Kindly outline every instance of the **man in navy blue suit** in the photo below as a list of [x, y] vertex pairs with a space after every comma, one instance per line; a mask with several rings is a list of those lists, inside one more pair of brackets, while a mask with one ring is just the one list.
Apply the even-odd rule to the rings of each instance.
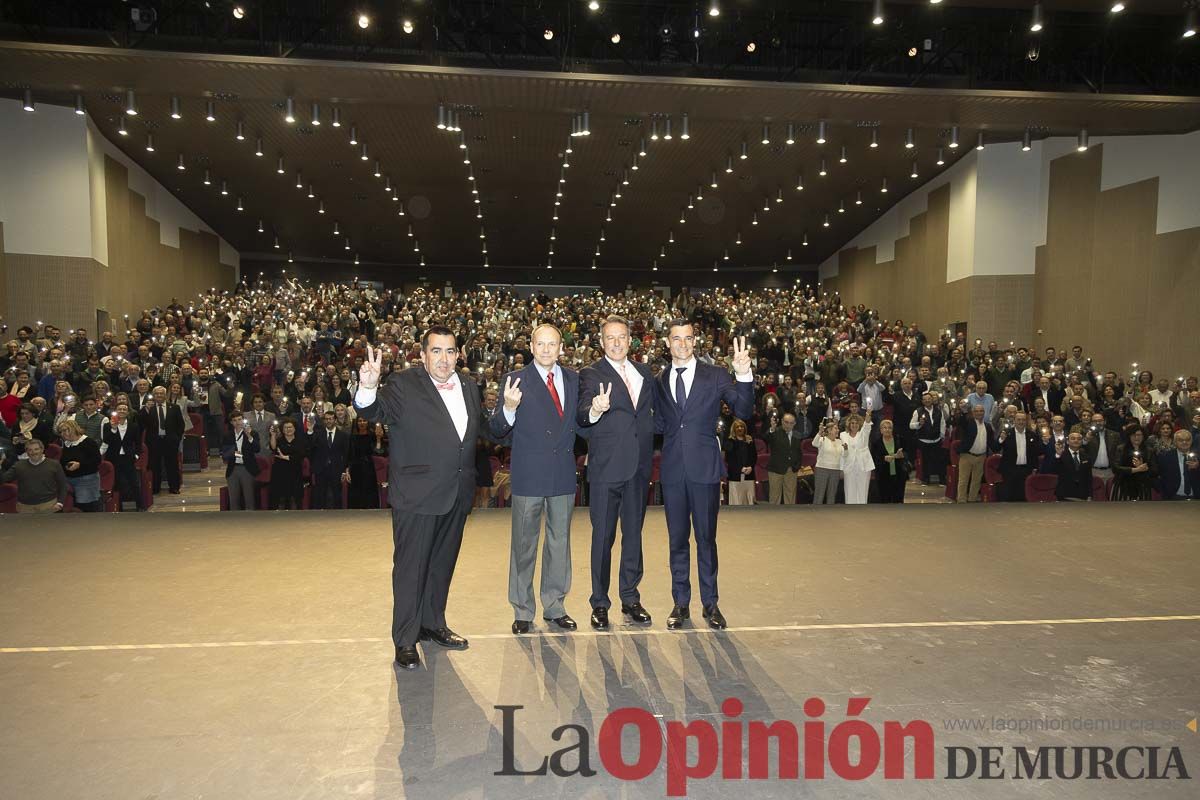
[[638, 588], [643, 572], [641, 537], [652, 465], [655, 398], [652, 373], [647, 366], [627, 359], [631, 336], [627, 320], [610, 315], [601, 326], [601, 343], [606, 356], [580, 371], [579, 426], [590, 427], [588, 470], [592, 532], [591, 567], [592, 581], [591, 626], [598, 630], [608, 629], [609, 590], [612, 555], [618, 519], [622, 529], [619, 586], [622, 613], [638, 624], [650, 624], [651, 616], [642, 605]]
[[726, 621], [718, 606], [716, 528], [723, 460], [715, 430], [723, 401], [729, 405], [737, 419], [750, 420], [754, 411], [754, 391], [750, 357], [744, 338], [734, 340], [732, 360], [736, 381], [722, 368], [699, 362], [694, 355], [694, 326], [686, 320], [675, 320], [667, 331], [672, 360], [655, 383], [658, 407], [656, 429], [663, 434], [661, 479], [669, 539], [674, 605], [666, 624], [671, 630], [680, 627], [690, 616], [690, 534], [694, 531], [703, 616], [712, 628], [726, 628]]
[[1158, 453], [1159, 491], [1163, 498], [1169, 500], [1189, 500], [1200, 499], [1200, 463], [1195, 452], [1191, 450], [1193, 443], [1190, 431], [1181, 429], [1174, 433], [1175, 449]]
[[576, 489], [574, 447], [578, 423], [576, 418], [579, 393], [579, 374], [556, 363], [562, 351], [561, 331], [552, 324], [541, 324], [532, 331], [533, 364], [504, 377], [504, 409], [490, 418], [491, 433], [498, 439], [511, 439], [512, 530], [510, 551], [509, 600], [514, 610], [513, 634], [528, 634], [536, 607], [532, 586], [543, 512], [546, 517], [546, 533], [543, 547], [540, 592], [544, 619], [559, 630], [576, 631], [576, 623], [566, 612], [564, 602], [571, 586], [570, 527]]

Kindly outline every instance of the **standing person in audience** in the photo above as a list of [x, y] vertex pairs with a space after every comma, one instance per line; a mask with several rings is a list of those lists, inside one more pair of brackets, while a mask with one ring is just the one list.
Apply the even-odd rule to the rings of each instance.
[[37, 439], [28, 439], [25, 443], [25, 459], [20, 459], [0, 476], [0, 483], [17, 482], [17, 513], [52, 513], [62, 511], [66, 500], [69, 485], [61, 465], [56, 461], [46, 458], [43, 443]]
[[840, 440], [840, 425], [835, 418], [828, 418], [822, 421], [823, 429], [822, 434], [815, 439], [818, 455], [814, 471], [814, 504], [834, 504], [842, 477], [842, 467], [845, 453], [849, 446]]
[[303, 497], [304, 493], [302, 472], [303, 464], [308, 452], [306, 438], [297, 435], [296, 422], [290, 418], [285, 418], [282, 424], [272, 427], [269, 433], [269, 444], [272, 456], [272, 464], [269, 497], [271, 510], [303, 509]]
[[892, 420], [885, 419], [880, 422], [878, 435], [871, 442], [871, 448], [878, 499], [879, 503], [904, 503], [905, 487], [908, 471], [908, 464], [902, 442], [894, 434], [894, 426]]
[[166, 387], [155, 387], [150, 398], [145, 401], [139, 419], [145, 438], [150, 464], [152, 494], [159, 494], [164, 476], [171, 494], [179, 494], [181, 487], [181, 476], [179, 462], [180, 446], [184, 431], [184, 419], [178, 405], [168, 403]]
[[343, 485], [349, 478], [347, 463], [349, 447], [349, 436], [337, 427], [335, 412], [329, 409], [322, 415], [324, 426], [311, 436], [309, 457], [312, 482], [312, 495], [311, 506], [315, 509], [343, 509]]
[[1114, 484], [1111, 499], [1115, 501], [1150, 501], [1157, 478], [1153, 468], [1154, 461], [1145, 446], [1145, 436], [1140, 428], [1134, 427], [1129, 433], [1118, 451], [1113, 467], [1115, 474]]
[[1092, 482], [1091, 465], [1082, 449], [1083, 437], [1080, 432], [1074, 431], [1067, 435], [1066, 442], [1055, 440], [1043, 460], [1041, 472], [1057, 475], [1056, 498], [1061, 501], [1065, 500], [1080, 501], [1090, 500], [1092, 495]]
[[[802, 438], [796, 431], [796, 415], [790, 412], [783, 414], [779, 427], [769, 432], [765, 438], [765, 442], [769, 455], [767, 467], [768, 479], [769, 503], [791, 505], [796, 502], [797, 474], [801, 467], [803, 455]], [[734, 480], [731, 473], [730, 480]]]
[[255, 393], [251, 402], [252, 410], [246, 413], [247, 418], [246, 425], [252, 429], [256, 438], [261, 442], [266, 442], [270, 432], [277, 422], [275, 415], [271, 412], [266, 410], [266, 398], [260, 393]]
[[226, 477], [230, 510], [254, 510], [257, 506], [255, 495], [256, 489], [256, 477], [259, 471], [257, 456], [260, 450], [260, 442], [246, 424], [241, 409], [234, 408], [230, 413], [228, 419], [228, 430], [222, 440], [221, 454], [226, 466]]
[[857, 414], [851, 414], [846, 420], [846, 430], [840, 434], [840, 439], [845, 445], [842, 467], [842, 474], [846, 504], [867, 504], [871, 475], [875, 465], [870, 452], [870, 438], [873, 425], [869, 419], [864, 422], [863, 418]]
[[[749, 436], [745, 422], [734, 418], [725, 453], [729, 494], [728, 505], [756, 505], [755, 491], [756, 487], [755, 470], [757, 463], [757, 453], [753, 438]], [[793, 481], [792, 494], [790, 501], [786, 499], [786, 494], [781, 494], [787, 503], [795, 503], [795, 485]]]
[[82, 427], [72, 420], [65, 420], [59, 424], [57, 431], [62, 440], [62, 448], [59, 460], [68, 481], [73, 489], [73, 501], [75, 506], [84, 512], [96, 512], [102, 510], [99, 473], [101, 458], [99, 442], [85, 435]]
[[1022, 502], [1026, 501], [1025, 482], [1029, 475], [1036, 471], [1038, 460], [1042, 453], [1042, 443], [1037, 433], [1029, 428], [1028, 415], [1024, 412], [1017, 412], [1012, 429], [1003, 428], [996, 438], [1001, 454], [1000, 472], [1003, 479], [1000, 489], [1004, 500], [1011, 502]]
[[1193, 443], [1190, 431], [1180, 429], [1173, 434], [1174, 449], [1161, 451], [1157, 456], [1159, 483], [1158, 489], [1163, 498], [1169, 500], [1193, 500], [1200, 499], [1200, 464], [1196, 452], [1192, 450]]
[[927, 391], [922, 394], [922, 406], [913, 412], [909, 427], [915, 434], [922, 460], [923, 473], [923, 482], [927, 485], [940, 481], [945, 477], [946, 452], [942, 445], [947, 425], [946, 414], [943, 404], [939, 402], [935, 404], [935, 394]]
[[346, 470], [348, 479], [348, 507], [354, 509], [380, 508], [379, 487], [374, 464], [372, 450], [374, 437], [371, 431], [371, 424], [365, 419], [358, 417], [353, 421], [353, 431], [350, 435]]
[[134, 500], [138, 511], [145, 511], [138, 462], [140, 458], [142, 435], [140, 426], [129, 417], [130, 410], [127, 402], [122, 400], [117, 403], [110, 419], [106, 421], [102, 431], [101, 451], [114, 468], [114, 484], [120, 496], [122, 507], [126, 501]]
[[980, 490], [984, 477], [984, 465], [989, 454], [997, 449], [995, 433], [985, 420], [986, 411], [982, 404], [970, 405], [970, 415], [962, 418], [959, 424], [957, 436], [958, 464], [958, 481], [956, 499], [959, 503], [978, 502]]
[[19, 410], [21, 403], [20, 399], [8, 391], [8, 382], [0, 378], [0, 421], [10, 428], [16, 425]]
[[102, 430], [105, 419], [104, 414], [99, 410], [96, 398], [91, 395], [85, 395], [81, 403], [81, 410], [76, 413], [74, 420], [81, 428], [86, 436], [99, 446], [102, 440]]

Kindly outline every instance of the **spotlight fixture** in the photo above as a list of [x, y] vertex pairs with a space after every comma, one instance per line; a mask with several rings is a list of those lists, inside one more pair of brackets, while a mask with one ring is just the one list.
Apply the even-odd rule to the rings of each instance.
[[321, 124], [320, 107], [318, 102], [312, 102], [311, 107], [311, 123], [313, 127], [319, 127]]
[[937, 153], [937, 158], [936, 162], [937, 166], [942, 166], [945, 164], [943, 148], [939, 147]]
[[755, 41], [751, 41], [746, 44], [746, 53], [754, 53], [757, 49]]
[[372, 173], [374, 178], [378, 178], [382, 177], [380, 162], [377, 159], [374, 163], [374, 168]]
[[359, 28], [365, 30], [370, 27], [371, 21], [370, 16], [364, 13], [360, 13], [357, 18], [357, 23]]
[[807, 232], [806, 231], [803, 235], [802, 246], [806, 247], [809, 245], [808, 236]]
[[203, 177], [203, 185], [211, 185], [211, 180], [210, 171], [207, 169], [205, 169]]
[[552, 40], [554, 37], [554, 32], [552, 28], [548, 27], [544, 29], [543, 34], [544, 39], [548, 41]]
[[[582, 121], [581, 136], [590, 136], [591, 132], [590, 129], [590, 111], [585, 110], [582, 114]], [[670, 131], [670, 121], [668, 117], [667, 123], [668, 135]], [[461, 128], [457, 128], [457, 130], [461, 130]]]
[[296, 176], [296, 188], [302, 190], [304, 187], [302, 171], [297, 171]]
[[333, 228], [333, 236], [337, 236], [341, 235], [338, 221], [335, 221]]
[[295, 105], [294, 98], [289, 96], [285, 101], [285, 113], [284, 117], [286, 122], [289, 124], [294, 124], [295, 120]]
[[75, 114], [83, 116], [85, 114], [84, 103], [82, 94], [76, 94], [75, 99], [75, 110], [74, 108]]
[[786, 260], [791, 261], [793, 258], [792, 254], [792, 250], [789, 248], [787, 251]]
[[822, 145], [826, 143], [827, 126], [825, 120], [818, 121], [818, 130], [816, 139], [816, 143]]
[[681, 123], [682, 129], [680, 137], [683, 140], [690, 140], [689, 118], [687, 112], [682, 112]]
[[819, 175], [824, 178], [827, 174], [827, 167], [825, 158], [822, 158], [820, 164]]
[[152, 134], [147, 134], [147, 138], [145, 150], [149, 152], [153, 152], [155, 151]]
[[1043, 8], [1041, 2], [1035, 2], [1032, 10], [1031, 21], [1029, 28], [1030, 32], [1038, 33], [1043, 30], [1044, 24], [1044, 19]]
[[356, 126], [352, 125], [350, 131], [349, 144], [352, 146], [357, 146], [358, 144], [357, 130]]
[[904, 149], [912, 149], [915, 147], [914, 130], [911, 127], [906, 130]]
[[977, 144], [975, 149], [980, 151], [984, 149], [984, 135], [983, 131], [980, 131], [977, 136]]
[[318, 207], [318, 214], [324, 214], [326, 213], [324, 205], [323, 200], [319, 200]]
[[[275, 236], [273, 245], [274, 249], [280, 249], [280, 244], [278, 236]], [[289, 255], [289, 260], [290, 258], [290, 253]]]
[[717, 174], [714, 170], [711, 175], [710, 188], [714, 189], [718, 188]]
[[215, 122], [216, 118], [215, 113], [215, 101], [211, 99], [206, 101], [206, 113], [205, 118], [207, 122]]
[[186, 166], [184, 157], [182, 153], [179, 153], [177, 161], [177, 167], [176, 167], [178, 171], [186, 171]]
[[245, 141], [244, 122], [240, 120], [236, 124], [236, 128], [235, 139], [239, 141]]
[[139, 112], [137, 107], [136, 98], [134, 90], [130, 89], [126, 93], [126, 104], [125, 113], [129, 116], [137, 116]]
[[884, 23], [884, 12], [882, 0], [873, 0], [872, 17], [872, 25], [879, 26]]
[[874, 127], [871, 131], [871, 139], [869, 147], [873, 149], [877, 149], [879, 145], [878, 140], [878, 129]]
[[243, 199], [239, 196], [237, 199], [237, 203], [236, 210], [240, 212], [244, 211]]
[[777, 204], [781, 204], [784, 200], [782, 187], [779, 187], [777, 192], [776, 201]]
[[861, 206], [863, 203], [862, 196], [862, 192], [860, 188], [856, 193], [855, 205]]
[[725, 249], [723, 257], [723, 260], [727, 261], [730, 260], [729, 252], [728, 249]]
[[830, 218], [828, 213], [825, 213], [823, 221], [823, 227], [828, 228], [830, 227]]
[[244, 18], [246, 13], [245, 7], [241, 5], [234, 5], [232, 9], [232, 14], [235, 19], [240, 20]]
[[1110, 9], [1111, 13], [1116, 14], [1120, 13], [1125, 10], [1125, 4], [1119, 0], [1116, 2], [1114, 2]]
[[708, 12], [709, 16], [713, 17], [717, 17], [721, 14], [717, 0], [712, 0]]
[[1089, 146], [1089, 136], [1086, 128], [1080, 130], [1077, 140], [1077, 152], [1084, 152], [1088, 150]]
[[1198, 10], [1194, 7], [1187, 10], [1182, 38], [1188, 39], [1196, 36], [1198, 25]]
[[735, 241], [735, 245], [736, 245], [740, 246], [742, 243], [742, 239], [739, 231], [736, 237]]
[[673, 243], [675, 242], [673, 234], [673, 230], [672, 229], [669, 233], [668, 243], [674, 244]]
[[794, 123], [790, 122], [787, 125], [787, 131], [785, 141], [786, 145], [793, 145], [795, 142], [795, 136]]
[[839, 205], [838, 212], [840, 214], [844, 214], [845, 212], [845, 204], [844, 200], [841, 200]]
[[725, 171], [728, 174], [733, 172], [733, 160], [731, 154], [727, 156], [727, 161]]
[[118, 129], [118, 134], [122, 136], [128, 136], [128, 131], [126, 125], [125, 118], [121, 117], [119, 120]]
[[369, 160], [366, 142], [361, 143], [360, 160], [364, 161], [364, 162]]
[[658, 124], [657, 118], [651, 119], [651, 132], [650, 139], [653, 141], [659, 141]]
[[412, 34], [414, 30], [414, 24], [412, 20], [408, 18], [403, 18], [401, 25], [402, 29], [405, 34]]
[[803, 191], [804, 189], [803, 178], [803, 174], [801, 173], [797, 175], [796, 191]]
[[762, 126], [762, 132], [761, 145], [770, 145], [770, 139], [769, 124], [765, 123]]
[[918, 171], [917, 162], [915, 159], [912, 161], [910, 177], [914, 179], [918, 178], [919, 174]]
[[332, 109], [332, 119], [331, 123], [332, 127], [337, 128], [341, 127], [341, 120], [340, 107], [334, 106]]
[[672, 121], [669, 115], [665, 119], [665, 125], [664, 140], [671, 141], [673, 137], [672, 134]]
[[748, 144], [744, 139], [741, 145], [741, 152], [739, 156], [740, 160], [744, 160], [748, 159]]
[[221, 184], [221, 188], [220, 192], [222, 196], [228, 196], [229, 192], [226, 181], [222, 180]]
[[687, 209], [694, 209], [694, 203], [693, 196], [689, 195], [687, 202]]
[[950, 141], [948, 145], [950, 149], [957, 149], [959, 146], [959, 127], [956, 125], [951, 127], [950, 132]]
[[615, 45], [620, 43], [621, 39], [621, 36], [619, 32], [613, 32], [610, 38], [611, 43]]
[[751, 224], [755, 226], [759, 224], [757, 216], [757, 215], [756, 211], [753, 215], [752, 213], [752, 219]]
[[1029, 128], [1026, 128], [1023, 133], [1021, 149], [1023, 152], [1027, 152], [1031, 150], [1031, 132]]
[[847, 163], [847, 150], [845, 145], [842, 145], [840, 149], [839, 163], [843, 164]]
[[886, 177], [882, 179], [880, 191], [882, 193], [887, 193], [888, 189]]
[[36, 109], [33, 98], [32, 89], [25, 89], [23, 93], [23, 110], [27, 112], [34, 112]]
[[647, 151], [644, 137], [640, 140], [638, 156], [640, 157], [644, 157], [647, 155]]
[[259, 234], [264, 233], [265, 230], [263, 220], [259, 218], [257, 230]]
[[360, 262], [359, 256], [357, 252], [355, 252], [354, 257], [354, 264], [359, 266]]
[[282, 155], [280, 155], [277, 160], [277, 173], [281, 175], [285, 173], [284, 159]]
[[596, 0], [589, 0], [588, 5], [588, 9], [593, 12], [599, 11], [600, 7], [600, 3]]
[[170, 99], [170, 107], [169, 116], [173, 119], [177, 120], [181, 119], [181, 115], [180, 102], [178, 96], [172, 96]]

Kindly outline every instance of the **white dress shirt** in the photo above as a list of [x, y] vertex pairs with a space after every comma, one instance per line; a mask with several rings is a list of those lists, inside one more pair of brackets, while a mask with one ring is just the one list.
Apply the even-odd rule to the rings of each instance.
[[1015, 465], [1027, 465], [1027, 449], [1026, 430], [1014, 430], [1016, 459]]
[[[434, 386], [434, 390], [440, 397], [451, 417], [460, 441], [464, 440], [468, 424], [468, 416], [462, 384], [457, 373], [453, 373], [447, 382], [451, 384], [453, 388], [446, 390], [436, 388], [438, 381], [426, 373]], [[370, 405], [376, 401], [378, 388], [367, 388], [360, 385], [355, 394], [353, 402], [356, 408], [362, 408]]]
[[1106, 445], [1106, 438], [1103, 430], [1097, 431], [1098, 441], [1098, 449], [1096, 458], [1093, 467], [1099, 469], [1107, 469], [1110, 467], [1109, 458]]
[[[627, 378], [632, 391], [631, 399], [634, 406], [636, 408], [644, 380], [640, 372], [627, 359], [623, 362], [616, 362], [606, 356], [605, 359], [617, 373], [619, 377]], [[624, 374], [621, 372], [624, 366]]]
[[970, 449], [969, 454], [978, 456], [986, 455], [987, 451], [987, 431], [986, 424], [981, 422], [976, 422], [977, 430], [973, 443]]

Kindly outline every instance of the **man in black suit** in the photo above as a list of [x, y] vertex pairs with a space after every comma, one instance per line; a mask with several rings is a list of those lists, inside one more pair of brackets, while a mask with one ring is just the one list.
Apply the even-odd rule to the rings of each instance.
[[1037, 459], [1042, 451], [1040, 436], [1028, 428], [1028, 415], [1024, 412], [1017, 412], [1011, 430], [1003, 426], [998, 438], [1001, 450], [1001, 460], [1000, 471], [1003, 477], [1002, 492], [1006, 502], [1025, 502], [1025, 480], [1033, 472], [1037, 465]]
[[221, 455], [226, 464], [226, 476], [230, 510], [254, 510], [256, 506], [255, 497], [255, 483], [259, 469], [257, 458], [260, 448], [260, 443], [250, 427], [246, 425], [241, 410], [235, 409], [229, 413], [227, 430], [222, 439], [221, 448]]
[[792, 412], [785, 412], [781, 420], [781, 426], [767, 435], [765, 443], [770, 455], [767, 466], [769, 486], [769, 504], [795, 504], [797, 473], [801, 466], [803, 452], [801, 435], [795, 431], [796, 417]]
[[145, 442], [149, 456], [153, 494], [160, 494], [162, 480], [165, 474], [170, 494], [180, 493], [181, 479], [178, 455], [185, 426], [181, 408], [176, 404], [166, 403], [167, 389], [161, 386], [154, 389], [151, 397], [144, 404], [139, 416], [141, 427], [145, 432]]
[[650, 368], [627, 358], [631, 336], [627, 320], [610, 315], [601, 326], [601, 343], [606, 356], [580, 372], [579, 425], [591, 426], [587, 474], [590, 493], [589, 512], [592, 525], [591, 569], [592, 579], [591, 626], [598, 630], [608, 630], [609, 591], [612, 555], [618, 519], [622, 529], [619, 586], [622, 613], [638, 624], [650, 624], [651, 616], [641, 604], [639, 586], [643, 571], [641, 537], [652, 465], [655, 395]]
[[1164, 499], [1173, 500], [1191, 500], [1200, 499], [1200, 462], [1192, 449], [1193, 441], [1191, 433], [1187, 430], [1182, 429], [1174, 432], [1173, 441], [1175, 446], [1172, 450], [1160, 452], [1157, 457], [1159, 481], [1158, 489]]
[[137, 466], [141, 445], [141, 430], [137, 423], [129, 418], [130, 410], [126, 403], [119, 403], [112, 418], [104, 423], [102, 431], [102, 453], [114, 467], [114, 484], [121, 498], [122, 505], [129, 500], [134, 500], [138, 511], [145, 511]]
[[1057, 475], [1056, 496], [1058, 500], [1084, 501], [1091, 498], [1092, 488], [1091, 464], [1082, 448], [1083, 436], [1076, 430], [1067, 436], [1065, 441], [1056, 439], [1053, 444], [1054, 450], [1046, 454], [1040, 472]]
[[427, 639], [447, 648], [465, 649], [469, 642], [449, 629], [445, 615], [449, 588], [475, 490], [475, 442], [485, 426], [477, 389], [472, 379], [460, 377], [454, 370], [459, 351], [453, 331], [437, 324], [427, 329], [422, 337], [421, 365], [391, 375], [385, 387], [379, 389], [383, 353], [368, 346], [367, 359], [359, 369], [359, 386], [353, 402], [361, 418], [385, 423], [389, 429], [389, 502], [392, 508], [394, 547], [392, 580], [393, 598], [392, 636], [397, 665], [414, 670], [420, 663], [416, 642]]
[[915, 391], [912, 377], [905, 375], [900, 381], [896, 391], [889, 394], [893, 407], [893, 417], [895, 421], [895, 435], [904, 451], [907, 460], [914, 463], [918, 448], [916, 444], [916, 435], [909, 425], [914, 413], [922, 404], [920, 394]]
[[349, 437], [347, 433], [338, 429], [336, 425], [336, 417], [333, 411], [326, 411], [323, 415], [323, 426], [311, 435], [309, 456], [312, 481], [311, 507], [315, 509], [343, 509], [343, 484], [348, 478], [348, 461]]

